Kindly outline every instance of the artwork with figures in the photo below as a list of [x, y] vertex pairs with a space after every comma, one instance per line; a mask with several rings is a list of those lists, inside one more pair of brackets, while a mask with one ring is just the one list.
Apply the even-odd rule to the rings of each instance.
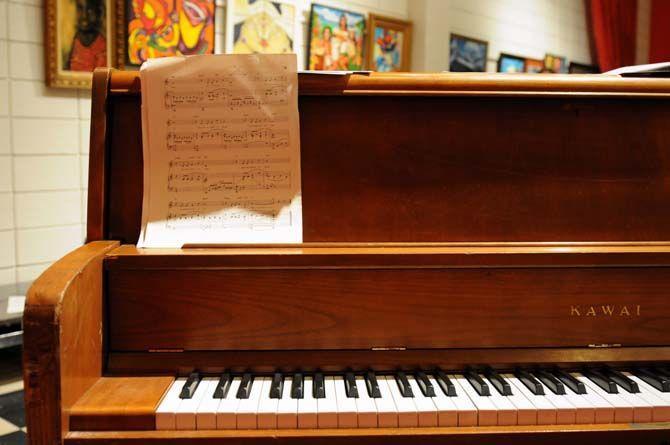
[[521, 57], [515, 56], [509, 54], [501, 53], [498, 62], [498, 72], [507, 73], [521, 73], [525, 71], [525, 59]]
[[361, 14], [321, 5], [313, 4], [311, 8], [308, 53], [308, 70], [361, 70], [363, 66], [363, 39], [365, 28], [365, 17]]
[[273, 54], [292, 53], [294, 46], [297, 14], [295, 5], [289, 1], [253, 0], [229, 0], [227, 13], [226, 52], [238, 54], [263, 53]]
[[55, 10], [55, 14], [47, 14], [47, 17], [56, 17], [55, 21], [47, 19], [47, 57], [48, 71], [47, 82], [49, 86], [66, 87], [90, 87], [91, 73], [97, 67], [111, 66], [112, 49], [110, 8], [111, 2], [104, 0], [48, 0], [47, 8], [50, 12]]
[[487, 59], [488, 46], [487, 42], [454, 34], [450, 35], [450, 45], [449, 70], [455, 72], [485, 72]]
[[400, 71], [409, 71], [410, 53], [411, 23], [400, 20], [378, 16], [370, 13], [368, 35], [368, 54], [367, 66], [370, 70], [383, 72]]
[[126, 4], [127, 44], [126, 58], [125, 64], [137, 66], [149, 58], [184, 55], [214, 54], [214, 0], [128, 0]]

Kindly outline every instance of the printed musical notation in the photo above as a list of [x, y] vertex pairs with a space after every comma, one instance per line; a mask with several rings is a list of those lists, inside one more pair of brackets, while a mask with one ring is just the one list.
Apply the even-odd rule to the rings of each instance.
[[301, 242], [302, 236], [302, 215], [300, 193], [300, 160], [297, 103], [297, 76], [295, 56], [290, 55], [215, 56], [152, 60], [142, 68], [143, 130], [145, 134], [145, 175], [145, 196], [143, 211], [143, 228], [139, 245], [155, 247], [179, 246], [186, 243]]

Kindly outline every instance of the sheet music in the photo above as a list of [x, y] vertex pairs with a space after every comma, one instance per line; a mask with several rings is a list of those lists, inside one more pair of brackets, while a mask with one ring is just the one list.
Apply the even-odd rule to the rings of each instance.
[[300, 170], [299, 123], [297, 105], [297, 64], [295, 55], [216, 55], [151, 59], [141, 67], [144, 170], [144, 186], [142, 230], [137, 247], [180, 247], [185, 244], [254, 243], [302, 243], [302, 220]]

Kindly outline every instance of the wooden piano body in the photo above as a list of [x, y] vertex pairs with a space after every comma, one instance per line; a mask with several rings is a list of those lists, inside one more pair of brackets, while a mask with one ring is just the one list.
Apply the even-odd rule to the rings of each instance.
[[329, 76], [300, 75], [300, 103], [304, 245], [144, 251], [134, 248], [141, 224], [142, 168], [139, 79], [136, 73], [99, 70], [94, 76], [88, 206], [87, 244], [55, 263], [31, 286], [25, 313], [25, 387], [28, 433], [31, 444], [202, 443], [367, 443], [580, 443], [668, 443], [669, 424], [634, 424], [396, 429], [155, 431], [153, 412], [173, 378], [196, 369], [208, 374], [230, 371], [389, 370], [436, 366], [456, 370], [468, 365], [487, 364], [501, 369], [546, 362], [568, 368], [601, 363], [613, 365], [670, 363], [670, 81], [601, 76], [416, 74]]

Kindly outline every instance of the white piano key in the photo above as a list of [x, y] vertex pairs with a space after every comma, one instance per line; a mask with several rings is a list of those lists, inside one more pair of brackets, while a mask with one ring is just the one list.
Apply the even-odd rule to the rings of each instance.
[[396, 406], [386, 378], [382, 376], [377, 376], [381, 397], [374, 399], [377, 410], [378, 425], [380, 428], [389, 427], [398, 427], [398, 414]]
[[236, 398], [236, 394], [239, 388], [241, 381], [241, 377], [234, 377], [232, 381], [226, 398], [220, 400], [216, 415], [216, 429], [236, 429], [237, 427], [236, 413], [240, 400]]
[[[595, 423], [598, 424], [614, 423], [615, 410], [613, 406], [603, 398], [595, 392], [591, 390], [586, 384], [586, 394], [578, 395], [580, 397], [584, 398], [594, 408], [595, 416]], [[587, 378], [578, 373], [569, 373], [574, 377], [581, 381], [581, 378]], [[568, 392], [572, 391], [568, 387]]]
[[277, 407], [277, 427], [280, 429], [297, 429], [298, 411], [298, 399], [294, 399], [290, 397], [291, 392], [290, 390], [292, 383], [292, 377], [286, 377], [284, 383], [282, 394], [282, 397], [279, 401]]
[[218, 383], [218, 378], [207, 377], [203, 379], [200, 385], [205, 387], [205, 394], [196, 410], [196, 429], [201, 430], [212, 430], [216, 429], [216, 413], [221, 399], [217, 399], [213, 398], [214, 392]]
[[448, 375], [456, 387], [457, 391], [462, 391], [467, 395], [476, 407], [478, 412], [478, 426], [493, 426], [497, 425], [497, 409], [491, 400], [490, 396], [480, 396], [463, 375]]
[[609, 394], [585, 376], [584, 376], [579, 373], [575, 373], [578, 379], [584, 383], [588, 392], [593, 392], [598, 395], [614, 408], [614, 423], [629, 423], [633, 422], [633, 407], [624, 399], [617, 394]]
[[630, 393], [623, 388], [619, 387], [619, 397], [623, 399], [633, 407], [633, 422], [640, 423], [652, 422], [653, 416], [653, 405], [647, 401], [645, 397], [640, 397], [640, 393]]
[[571, 405], [575, 407], [575, 424], [592, 424], [596, 423], [595, 414], [596, 411], [594, 406], [589, 401], [589, 397], [574, 393], [566, 384], [565, 388], [566, 394], [563, 396], [567, 398]]
[[537, 425], [551, 425], [556, 424], [556, 407], [543, 395], [534, 395], [516, 376], [512, 376], [508, 379], [513, 388], [515, 388], [535, 406], [537, 413]]
[[515, 406], [508, 397], [510, 397], [501, 395], [490, 381], [487, 379], [485, 380], [489, 385], [491, 394], [490, 398], [497, 410], [498, 420], [497, 424], [503, 426], [516, 425], [518, 421], [517, 418], [517, 411]]
[[173, 383], [166, 393], [159, 405], [155, 413], [156, 430], [176, 430], [175, 415], [181, 401], [179, 395], [183, 386], [186, 381], [186, 378], [178, 378]]
[[[638, 377], [628, 372], [624, 372], [625, 375], [630, 378], [638, 384], [640, 391], [638, 395], [646, 400], [652, 407], [652, 422], [665, 422], [670, 421], [670, 393], [664, 393], [651, 386]], [[663, 395], [668, 394], [667, 400], [664, 400]]]
[[[512, 396], [507, 396], [510, 401], [517, 409], [517, 425], [537, 425], [537, 409], [527, 397], [510, 382], [512, 392]], [[502, 374], [502, 377], [509, 381], [514, 378], [515, 378], [513, 374]]]
[[[345, 387], [343, 376], [336, 376], [334, 378], [336, 398], [337, 399], [338, 421], [338, 428], [357, 428], [358, 426], [356, 399], [347, 397]], [[360, 393], [361, 388], [359, 388]]]
[[413, 398], [405, 397], [402, 396], [394, 376], [386, 376], [387, 383], [395, 403], [398, 415], [398, 427], [418, 427], [418, 415], [416, 406], [414, 402]]
[[[434, 389], [435, 395], [432, 400], [436, 408], [437, 414], [438, 426], [445, 427], [452, 426], [458, 426], [458, 418], [459, 412], [453, 400], [456, 397], [450, 397], [445, 394], [440, 387], [434, 377], [428, 375], [428, 378]], [[476, 411], [473, 406], [472, 413], [472, 425], [476, 425]]]
[[298, 428], [318, 428], [318, 411], [317, 400], [313, 398], [313, 382], [312, 377], [304, 377], [303, 387], [304, 385], [303, 398], [298, 400]]
[[176, 430], [196, 430], [196, 412], [206, 392], [207, 388], [201, 381], [193, 395], [190, 399], [182, 399], [175, 415]]
[[576, 415], [577, 411], [575, 407], [565, 395], [558, 395], [552, 392], [550, 388], [541, 383], [544, 389], [545, 396], [556, 409], [556, 424], [563, 425], [571, 425], [576, 424]]
[[[407, 378], [414, 395], [413, 399], [418, 416], [418, 426], [423, 427], [434, 427], [438, 426], [438, 414], [436, 406], [432, 399], [432, 398], [425, 396], [421, 391], [419, 385], [413, 376], [408, 376]], [[438, 390], [440, 388], [434, 388]]]
[[240, 399], [236, 414], [237, 424], [237, 429], [257, 429], [258, 427], [257, 419], [258, 415], [258, 408], [262, 389], [264, 382], [269, 378], [259, 377], [253, 381], [249, 397], [245, 399]]
[[330, 376], [326, 376], [324, 379], [325, 398], [321, 398], [317, 399], [318, 421], [318, 428], [337, 428], [338, 424], [337, 409], [337, 400], [335, 392], [335, 386], [334, 377]]
[[263, 382], [263, 386], [261, 390], [261, 394], [258, 406], [258, 415], [257, 419], [258, 429], [277, 429], [277, 412], [278, 404], [280, 399], [272, 398], [270, 396], [270, 389], [272, 385], [272, 378], [266, 378]]
[[365, 380], [364, 378], [360, 376], [356, 378], [357, 387], [359, 388], [359, 398], [355, 399], [358, 419], [358, 428], [375, 428], [378, 426], [377, 419], [377, 410], [375, 402], [375, 399], [371, 398], [367, 391]]
[[[465, 392], [455, 380], [454, 375], [449, 375], [449, 377], [456, 389], [456, 396], [450, 397], [445, 396], [451, 401], [452, 401], [456, 408], [458, 413], [458, 426], [477, 426], [479, 414], [476, 406]], [[438, 388], [443, 395], [445, 394]]]

